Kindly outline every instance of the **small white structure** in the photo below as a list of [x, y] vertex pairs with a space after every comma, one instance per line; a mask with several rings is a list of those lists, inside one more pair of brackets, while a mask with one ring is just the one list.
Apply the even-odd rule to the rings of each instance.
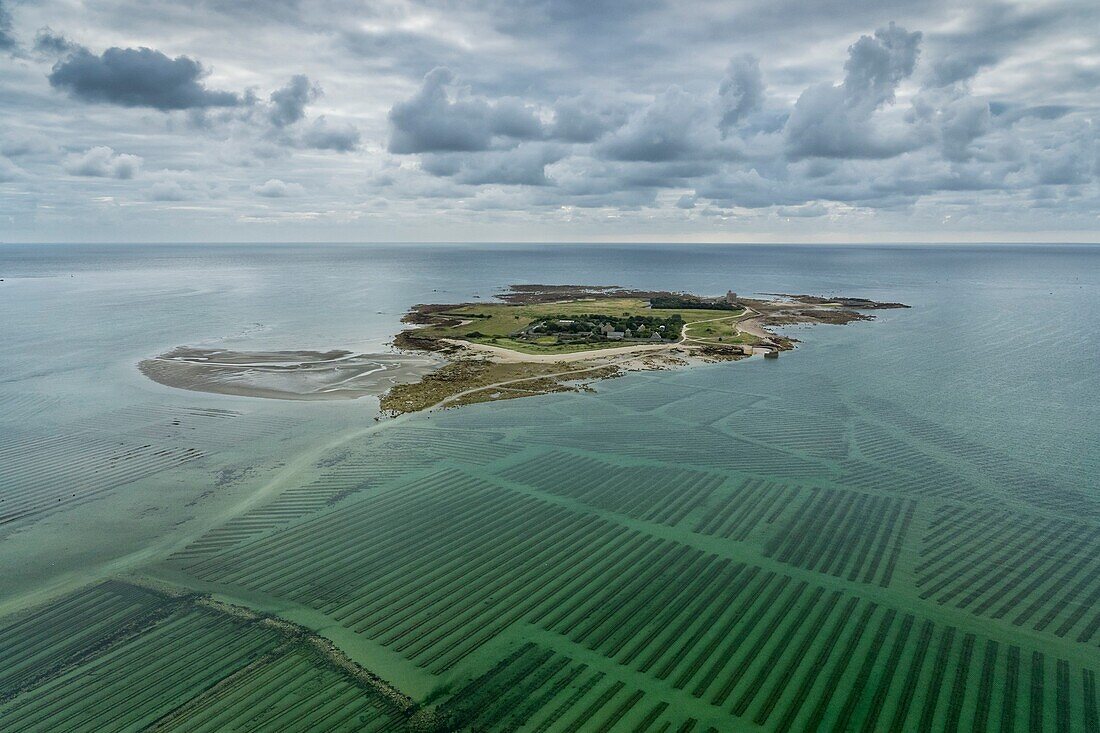
[[624, 337], [624, 332], [612, 330], [606, 332], [606, 337], [610, 340], [622, 340]]

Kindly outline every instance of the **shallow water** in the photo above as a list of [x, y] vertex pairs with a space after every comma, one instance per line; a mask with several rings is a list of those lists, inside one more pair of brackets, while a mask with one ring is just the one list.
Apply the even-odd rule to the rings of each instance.
[[[564, 689], [582, 691], [589, 673], [602, 675], [553, 725], [606, 720], [623, 704], [622, 725], [639, 723], [662, 702], [661, 720], [694, 719], [717, 726], [838, 726], [977, 727], [983, 714], [1051, 729], [1087, 727], [1090, 673], [1100, 666], [1100, 370], [1100, 248], [1078, 247], [452, 246], [1, 247], [0, 508], [0, 608], [9, 611], [111, 573], [148, 570], [320, 628], [331, 624], [347, 652], [419, 699], [442, 683], [468, 681], [514, 653], [504, 679], [539, 680], [529, 666], [587, 664]], [[374, 424], [376, 402], [294, 404], [177, 391], [143, 380], [135, 362], [181, 344], [241, 349], [381, 350], [410, 304], [486, 298], [512, 282], [606, 284], [711, 294], [769, 292], [830, 293], [907, 302], [912, 310], [882, 312], [873, 323], [788, 329], [802, 344], [780, 358], [630, 376], [599, 384], [595, 394], [555, 395], [421, 416], [349, 440]], [[257, 503], [248, 522], [231, 521], [258, 496], [283, 498], [274, 510]], [[492, 717], [472, 691], [448, 704]], [[796, 660], [817, 655], [827, 675], [811, 680]], [[629, 569], [603, 578], [599, 564], [613, 557]], [[346, 545], [330, 539], [336, 526], [356, 529]], [[532, 726], [552, 717], [549, 706], [533, 713]], [[1019, 700], [1007, 696], [1008, 679], [1019, 679]], [[443, 608], [455, 618], [441, 626], [434, 620]]]

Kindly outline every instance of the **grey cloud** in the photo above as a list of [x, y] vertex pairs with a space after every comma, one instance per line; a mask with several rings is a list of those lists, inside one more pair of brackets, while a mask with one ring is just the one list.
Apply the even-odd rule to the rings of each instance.
[[[1044, 35], [1051, 33], [1056, 25], [1064, 21], [1072, 3], [1014, 3], [998, 2], [963, 4], [957, 8], [951, 30], [930, 34], [929, 39], [936, 54], [930, 65], [929, 74], [925, 82], [928, 87], [944, 86], [968, 80], [981, 70], [992, 67], [1021, 47], [1033, 47], [1042, 42]], [[1089, 11], [1087, 3], [1078, 3], [1068, 15], [1077, 18], [1078, 22], [1089, 23], [1088, 15], [1096, 16], [1095, 6]]]
[[863, 36], [849, 48], [849, 58], [845, 65], [846, 76], [842, 85], [850, 105], [868, 105], [874, 108], [894, 101], [894, 94], [900, 81], [912, 75], [919, 53], [919, 46], [922, 35], [919, 31], [911, 33], [891, 22], [888, 27], [875, 30], [874, 37]]
[[434, 68], [443, 65], [457, 65], [466, 54], [448, 41], [426, 34], [400, 30], [374, 30], [352, 29], [341, 32], [340, 38], [345, 48], [375, 65], [416, 76], [422, 76]]
[[154, 201], [170, 202], [173, 201], [185, 201], [192, 197], [185, 191], [178, 181], [168, 181], [158, 181], [151, 186], [149, 193], [149, 198]]
[[12, 32], [12, 18], [4, 2], [0, 0], [0, 51], [12, 51], [18, 46], [17, 42]]
[[281, 128], [299, 121], [305, 116], [305, 109], [307, 105], [321, 96], [322, 90], [318, 85], [311, 82], [306, 75], [295, 75], [285, 86], [271, 93], [270, 97], [271, 107], [269, 114], [269, 118], [273, 125]]
[[1028, 118], [1033, 118], [1046, 121], [1059, 119], [1074, 111], [1073, 107], [1066, 105], [1040, 105], [1027, 107], [999, 101], [995, 101], [988, 104], [992, 115], [1007, 124], [1012, 124]]
[[1100, 138], [1089, 125], [1081, 125], [1064, 132], [1064, 136], [1034, 154], [1032, 162], [1038, 184], [1046, 186], [1056, 186], [1077, 185], [1089, 182], [1097, 172], [1095, 163], [1100, 162]]
[[480, 98], [463, 99], [453, 101], [448, 97], [447, 87], [453, 80], [453, 74], [448, 69], [438, 68], [426, 74], [421, 88], [411, 99], [393, 105], [389, 114], [391, 133], [389, 144], [390, 152], [403, 154], [433, 152], [464, 152], [488, 150], [495, 137], [501, 136], [521, 140], [537, 139], [543, 135], [541, 123], [529, 108], [516, 101], [504, 100], [492, 103]]
[[881, 131], [872, 125], [873, 114], [885, 105], [893, 102], [898, 84], [912, 74], [919, 54], [920, 32], [910, 33], [892, 23], [888, 27], [877, 30], [873, 36], [863, 36], [849, 48], [849, 57], [845, 65], [845, 78], [839, 86], [824, 84], [808, 88], [798, 99], [785, 129], [789, 156], [796, 159], [804, 157], [869, 158], [890, 157], [914, 148], [923, 142], [910, 130]]
[[713, 155], [717, 144], [717, 127], [700, 100], [678, 88], [673, 87], [657, 97], [652, 103], [634, 113], [624, 125], [597, 145], [597, 152], [604, 158], [621, 161], [662, 162], [694, 158]]
[[11, 158], [54, 153], [57, 148], [56, 143], [43, 134], [35, 132], [14, 132], [6, 135], [0, 141], [0, 154]]
[[242, 103], [241, 97], [234, 93], [206, 89], [202, 82], [205, 72], [200, 63], [186, 56], [171, 58], [160, 52], [149, 48], [109, 48], [99, 56], [82, 47], [56, 64], [49, 76], [50, 84], [84, 101], [107, 103], [127, 107], [148, 107], [164, 111], [212, 107], [236, 106]]
[[107, 146], [96, 146], [82, 153], [70, 154], [65, 163], [65, 171], [72, 175], [90, 177], [104, 177], [120, 179], [132, 179], [141, 167], [142, 160], [139, 156], [117, 153], [111, 148]]
[[[427, 201], [441, 227], [448, 227], [450, 212], [467, 209], [512, 211], [511, 220], [568, 220], [572, 208], [604, 207], [690, 227], [711, 215], [742, 219], [730, 207], [759, 208], [754, 220], [782, 229], [778, 219], [820, 213], [857, 228], [886, 218], [849, 216], [853, 208], [887, 211], [899, 221], [912, 206], [934, 218], [939, 207], [972, 208], [971, 218], [1000, 225], [1009, 204], [1044, 206], [1042, 223], [1095, 228], [1095, 198], [1100, 152], [1089, 121], [1097, 119], [1097, 71], [1087, 64], [1100, 50], [1092, 28], [1100, 7], [1082, 0], [1042, 3], [885, 0], [870, 7], [845, 0], [766, 0], [695, 4], [689, 14], [666, 0], [614, 1], [405, 0], [389, 4], [280, 2], [274, 18], [260, 1], [204, 0], [173, 5], [0, 0], [2, 7], [15, 8], [20, 29], [45, 23], [83, 38], [136, 39], [167, 52], [248, 76], [260, 99], [235, 84], [213, 85], [198, 66], [187, 106], [104, 91], [53, 85], [77, 99], [185, 112], [166, 116], [73, 106], [60, 94], [42, 95], [42, 74], [70, 55], [91, 54], [97, 75], [109, 76], [102, 59], [44, 27], [32, 52], [12, 61], [0, 51], [0, 111], [11, 126], [0, 139], [0, 168], [54, 197], [53, 203], [75, 220], [58, 171], [79, 166], [56, 151], [87, 151], [92, 142], [144, 156], [145, 170], [133, 169], [140, 186], [86, 178], [81, 188], [103, 187], [114, 197], [157, 201], [210, 200], [215, 188], [234, 203], [277, 211], [299, 193], [320, 211], [424, 221], [418, 203]], [[55, 146], [14, 139], [14, 133], [40, 128]], [[313, 80], [325, 85], [325, 118], [313, 110]], [[196, 207], [151, 207], [184, 223]], [[153, 166], [193, 170], [194, 179], [153, 174]], [[278, 64], [266, 67], [263, 44], [281, 43]], [[308, 69], [308, 81], [286, 84], [288, 74]], [[208, 94], [222, 94], [227, 106], [210, 106]], [[607, 233], [623, 230], [600, 214]], [[111, 175], [109, 162], [85, 167]], [[634, 233], [640, 220], [622, 215]]]
[[550, 131], [550, 137], [564, 141], [574, 143], [590, 143], [599, 139], [609, 131], [621, 126], [626, 120], [626, 111], [620, 106], [610, 106], [602, 102], [593, 95], [589, 95], [557, 100], [554, 106], [554, 119]]
[[998, 56], [986, 50], [974, 49], [963, 49], [936, 59], [932, 62], [930, 74], [925, 84], [931, 87], [942, 87], [971, 79], [981, 69], [992, 65], [998, 61]]
[[303, 145], [308, 148], [341, 152], [349, 152], [357, 148], [360, 143], [360, 133], [355, 127], [349, 124], [330, 123], [323, 115], [317, 119], [303, 131], [301, 139]]
[[4, 157], [0, 157], [0, 183], [16, 181], [26, 177], [25, 171], [11, 161]]
[[495, 184], [512, 185], [542, 186], [549, 183], [545, 170], [546, 166], [561, 159], [563, 154], [558, 146], [539, 143], [526, 143], [509, 150], [497, 150], [474, 153], [448, 153], [427, 155], [422, 159], [421, 168], [434, 175], [453, 178], [458, 183], [474, 185]]
[[37, 53], [47, 56], [56, 57], [63, 56], [78, 50], [79, 46], [61, 34], [55, 32], [47, 26], [38, 30], [35, 37], [34, 48]]
[[726, 75], [719, 88], [720, 121], [719, 126], [725, 132], [742, 120], [745, 116], [761, 107], [764, 96], [764, 82], [758, 59], [752, 55], [747, 54], [731, 59], [727, 68]]
[[940, 112], [940, 131], [944, 157], [950, 160], [961, 161], [971, 157], [970, 145], [975, 140], [989, 131], [991, 117], [988, 104], [970, 97], [962, 97], [944, 106]]

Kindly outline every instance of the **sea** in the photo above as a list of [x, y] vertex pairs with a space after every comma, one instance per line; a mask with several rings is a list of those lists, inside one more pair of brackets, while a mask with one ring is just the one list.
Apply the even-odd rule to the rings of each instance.
[[[810, 729], [810, 723], [938, 730], [1019, 715], [1019, 729], [1089, 730], [1092, 674], [1100, 665], [1100, 245], [877, 245], [456, 244], [0, 245], [0, 617], [16, 615], [102, 580], [150, 573], [224, 594], [320, 630], [343, 616], [335, 609], [372, 582], [371, 567], [354, 565], [298, 594], [237, 567], [220, 577], [212, 553], [247, 556], [306, 516], [334, 516], [379, 492], [433, 476], [409, 502], [439, 501], [473, 480], [547, 504], [701, 555], [699, 562], [738, 561], [787, 585], [752, 590], [773, 602], [757, 631], [737, 631], [756, 611], [698, 632], [731, 639], [724, 666], [706, 678], [707, 656], [697, 670], [634, 664], [634, 628], [674, 627], [676, 607], [705, 618], [709, 588], [691, 556], [656, 550], [636, 562], [653, 571], [604, 604], [618, 631], [603, 630], [599, 608], [568, 614], [514, 605], [499, 573], [468, 564], [488, 550], [432, 559], [425, 585], [459, 561], [493, 593], [462, 603], [462, 592], [448, 585], [460, 611], [497, 605], [519, 614], [469, 655], [447, 663], [452, 645], [404, 645], [364, 622], [350, 655], [419, 700], [533, 646], [599, 670], [615, 691], [566, 711], [582, 730], [616, 722], [694, 719], [726, 729]], [[849, 296], [908, 304], [861, 323], [784, 327], [798, 347], [780, 357], [628, 374], [577, 393], [548, 395], [392, 419], [379, 417], [377, 400], [295, 402], [188, 392], [152, 383], [136, 364], [176, 346], [385, 352], [412, 304], [489, 301], [511, 284], [607, 285], [708, 295], [780, 293]], [[827, 681], [805, 678], [794, 654], [816, 655], [832, 608], [840, 615], [849, 597], [868, 607], [866, 640], [851, 641], [852, 658], [872, 660], [837, 672], [836, 702], [811, 710]], [[307, 486], [322, 487], [258, 530], [231, 523]], [[903, 681], [924, 623], [930, 650], [915, 700], [904, 704]], [[531, 526], [509, 557], [496, 559], [522, 577], [542, 526]], [[328, 494], [326, 469], [353, 464]], [[566, 583], [571, 560], [538, 581]], [[650, 589], [654, 595], [630, 615], [622, 604]], [[1011, 698], [996, 687], [1015, 673], [1023, 681]], [[936, 652], [949, 670], [941, 682], [929, 671]], [[789, 664], [793, 676], [781, 682], [766, 675]], [[846, 692], [879, 684], [881, 697]], [[401, 531], [401, 514], [376, 532]], [[558, 533], [538, 547], [558, 553]], [[837, 626], [836, 655], [848, 643]], [[490, 715], [471, 702], [465, 715]]]

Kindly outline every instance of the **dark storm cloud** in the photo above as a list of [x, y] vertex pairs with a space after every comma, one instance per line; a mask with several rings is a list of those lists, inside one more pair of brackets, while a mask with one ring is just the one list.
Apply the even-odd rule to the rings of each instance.
[[205, 71], [200, 63], [186, 56], [171, 58], [160, 52], [149, 48], [125, 48], [111, 47], [98, 56], [85, 48], [80, 48], [54, 66], [48, 78], [53, 87], [64, 90], [82, 101], [113, 104], [126, 107], [148, 107], [164, 111], [202, 108], [235, 106], [242, 103], [241, 97], [233, 93], [207, 89], [202, 82]]
[[453, 80], [453, 74], [447, 69], [437, 68], [427, 74], [420, 89], [412, 98], [394, 105], [389, 114], [391, 129], [389, 151], [395, 153], [464, 152], [488, 150], [496, 137], [524, 140], [539, 139], [543, 134], [541, 122], [527, 106], [515, 100], [504, 99], [490, 102], [480, 98], [450, 100], [447, 87]]

